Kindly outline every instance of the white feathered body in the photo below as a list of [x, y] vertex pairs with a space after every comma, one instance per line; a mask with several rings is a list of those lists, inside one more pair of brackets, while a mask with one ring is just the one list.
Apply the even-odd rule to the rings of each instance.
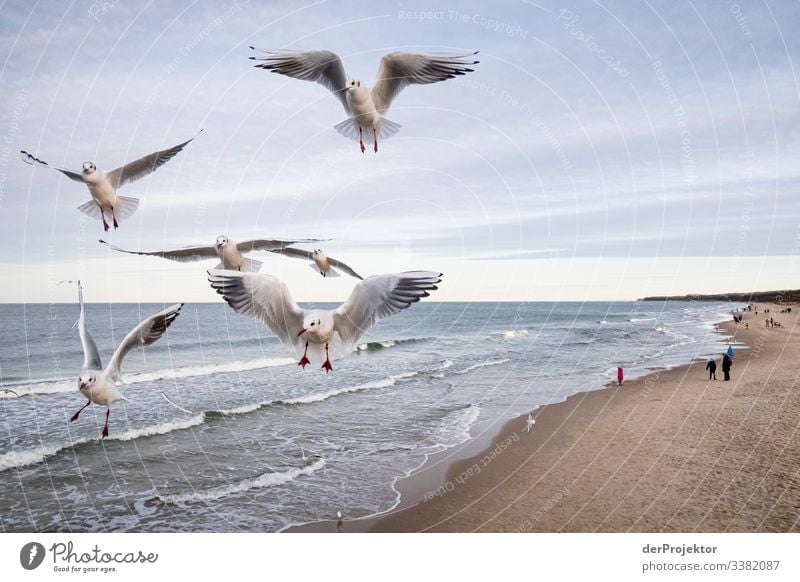
[[83, 174], [83, 178], [86, 183], [92, 197], [98, 206], [102, 207], [104, 211], [110, 212], [117, 206], [118, 200], [116, 191], [103, 171], [98, 169], [90, 174]]
[[361, 128], [370, 131], [379, 127], [382, 116], [377, 110], [373, 102], [370, 92], [364, 85], [357, 87], [353, 87], [348, 90], [346, 94], [346, 99], [352, 113], [352, 117]]
[[224, 268], [239, 271], [241, 271], [245, 263], [245, 258], [239, 250], [235, 243], [229, 243], [225, 245], [216, 247], [217, 253]]
[[79, 388], [80, 392], [89, 400], [94, 403], [99, 405], [108, 406], [123, 399], [123, 397], [107, 370], [82, 372], [81, 378], [93, 377], [96, 379], [92, 382], [87, 382], [84, 386]]

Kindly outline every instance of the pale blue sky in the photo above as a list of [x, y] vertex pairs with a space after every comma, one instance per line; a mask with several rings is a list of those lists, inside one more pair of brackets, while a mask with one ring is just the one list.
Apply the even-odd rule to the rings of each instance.
[[[800, 83], [797, 70], [799, 5], [794, 2], [410, 2], [242, 2], [130, 3], [99, 1], [4, 3], [0, 6], [0, 225], [4, 279], [0, 301], [74, 301], [71, 291], [54, 283], [63, 278], [83, 278], [90, 301], [214, 301], [203, 274], [214, 262], [187, 265], [115, 254], [95, 242], [103, 234], [100, 223], [85, 218], [74, 208], [88, 199], [86, 188], [57, 174], [22, 164], [17, 151], [24, 148], [52, 164], [76, 168], [89, 159], [106, 169], [206, 132], [160, 171], [122, 190], [143, 200], [139, 212], [106, 239], [128, 248], [152, 249], [213, 241], [219, 233], [238, 239], [253, 237], [332, 237], [326, 249], [364, 274], [413, 269], [445, 271], [445, 282], [435, 298], [452, 300], [631, 299], [648, 294], [800, 287], [800, 164]], [[252, 68], [249, 45], [266, 48], [330, 49], [341, 55], [349, 74], [371, 84], [381, 54], [392, 51], [480, 51], [480, 64], [465, 78], [403, 91], [387, 116], [404, 127], [375, 154], [364, 155], [331, 128], [344, 117], [340, 104], [321, 87]], [[286, 280], [299, 300], [338, 300], [348, 296], [353, 280], [324, 281], [299, 261], [261, 254], [265, 270]]]

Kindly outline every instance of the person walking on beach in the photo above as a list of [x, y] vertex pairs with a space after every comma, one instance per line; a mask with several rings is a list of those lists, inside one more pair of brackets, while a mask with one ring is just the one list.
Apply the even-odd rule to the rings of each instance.
[[707, 364], [706, 369], [708, 370], [709, 374], [709, 380], [716, 380], [716, 374], [715, 374], [717, 366], [715, 360], [712, 358], [710, 358]]
[[624, 374], [622, 366], [618, 366], [617, 369], [617, 374], [618, 386], [622, 386], [624, 379]]
[[722, 370], [724, 374], [724, 381], [730, 381], [730, 370], [732, 365], [732, 361], [726, 352], [723, 357], [722, 366]]

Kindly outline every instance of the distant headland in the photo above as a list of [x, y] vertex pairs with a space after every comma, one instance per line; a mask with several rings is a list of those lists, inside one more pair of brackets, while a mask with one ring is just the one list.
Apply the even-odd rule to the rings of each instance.
[[639, 301], [721, 301], [742, 302], [746, 303], [753, 302], [768, 302], [775, 303], [800, 301], [800, 290], [785, 290], [733, 293], [705, 294], [693, 294], [678, 296], [655, 296], [639, 299]]

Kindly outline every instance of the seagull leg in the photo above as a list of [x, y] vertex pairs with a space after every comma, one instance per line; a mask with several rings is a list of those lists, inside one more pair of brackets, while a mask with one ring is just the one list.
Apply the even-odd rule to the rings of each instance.
[[329, 347], [327, 343], [326, 344], [325, 348], [326, 352], [326, 359], [322, 366], [322, 368], [326, 370], [326, 374], [327, 373], [333, 370], [329, 357], [329, 355], [328, 351]]
[[310, 361], [307, 357], [307, 352], [309, 345], [307, 341], [305, 345], [305, 350], [302, 358], [301, 359], [298, 363], [298, 365], [302, 367], [304, 369], [306, 365], [310, 365]]
[[365, 145], [363, 142], [363, 131], [361, 127], [359, 125], [359, 139], [360, 149], [363, 155], [364, 152], [365, 154]]
[[110, 412], [110, 408], [107, 407], [106, 417], [105, 420], [105, 424], [102, 433], [102, 438], [106, 438], [107, 437], [109, 433], [108, 426], [108, 421]]
[[118, 223], [115, 216], [114, 208], [112, 206], [111, 214], [112, 212], [112, 216], [113, 226], [115, 230], [119, 227]]
[[91, 400], [89, 401], [71, 417], [70, 422], [72, 422], [76, 421], [79, 417], [80, 412], [81, 412], [87, 407], [91, 404]]
[[102, 220], [105, 233], [109, 231], [109, 226], [105, 218], [104, 211], [102, 207], [100, 207]]
[[378, 151], [378, 138], [376, 128], [373, 127], [374, 141], [374, 153], [377, 153]]

